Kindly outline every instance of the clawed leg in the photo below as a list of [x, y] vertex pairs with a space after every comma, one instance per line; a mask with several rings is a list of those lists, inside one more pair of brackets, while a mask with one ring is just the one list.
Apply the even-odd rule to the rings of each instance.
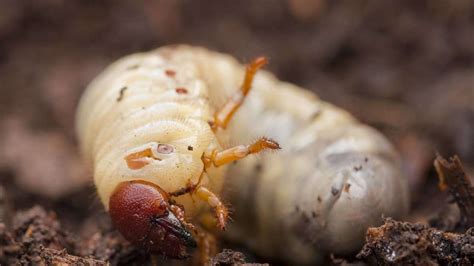
[[211, 207], [215, 209], [215, 211], [218, 223], [218, 227], [222, 230], [225, 230], [229, 213], [228, 209], [227, 208], [222, 202], [217, 195], [216, 195], [212, 192], [206, 188], [202, 186], [201, 186], [197, 188], [195, 193], [198, 197], [200, 199], [206, 202]]
[[247, 65], [246, 70], [245, 77], [241, 87], [239, 91], [235, 94], [225, 103], [223, 107], [216, 112], [214, 116], [214, 120], [212, 124], [212, 128], [215, 132], [219, 128], [225, 129], [233, 116], [238, 109], [242, 104], [251, 88], [252, 83], [255, 75], [258, 70], [265, 65], [269, 61], [264, 57], [259, 57], [254, 59], [251, 63]]
[[202, 159], [206, 168], [208, 168], [212, 165], [218, 167], [246, 157], [246, 156], [260, 152], [266, 149], [273, 149], [271, 150], [281, 149], [278, 143], [270, 139], [263, 137], [254, 143], [250, 145], [240, 145], [221, 151], [213, 150], [210, 155], [203, 154]]
[[213, 150], [210, 155], [203, 154], [202, 158], [205, 168], [198, 180], [197, 183], [188, 182], [187, 186], [180, 189], [174, 192], [169, 193], [170, 195], [175, 197], [190, 193], [190, 195], [195, 195], [200, 199], [206, 202], [210, 206], [215, 209], [218, 225], [221, 230], [225, 230], [226, 225], [229, 214], [227, 207], [222, 203], [218, 196], [205, 187], [200, 185], [202, 179], [206, 172], [205, 169], [213, 165], [218, 167], [243, 158], [250, 154], [254, 154], [266, 149], [281, 149], [278, 143], [272, 140], [266, 138], [262, 138], [250, 145], [241, 145], [221, 151]]
[[[218, 221], [218, 226], [221, 230], [225, 230], [226, 223], [228, 218], [229, 212], [227, 208], [221, 201], [217, 195], [212, 192], [208, 189], [202, 186], [198, 186], [195, 184], [189, 183], [187, 186], [174, 192], [169, 193], [169, 195], [175, 197], [183, 195], [188, 193], [191, 195], [196, 195], [199, 199], [204, 201], [211, 207], [215, 209], [216, 216]], [[184, 211], [182, 210], [177, 210], [178, 215], [175, 213], [179, 220], [179, 212], [183, 211], [183, 218], [184, 216]]]
[[205, 168], [201, 175], [196, 183], [189, 182], [186, 187], [184, 187], [176, 191], [169, 193], [170, 196], [177, 197], [188, 193], [191, 195], [197, 195], [199, 199], [203, 200], [215, 210], [219, 228], [224, 230], [226, 225], [229, 213], [224, 204], [220, 201], [219, 197], [206, 188], [200, 185], [202, 179], [206, 172], [205, 169], [213, 165], [218, 167], [243, 158], [250, 154], [254, 154], [266, 149], [281, 149], [278, 143], [272, 140], [266, 138], [262, 138], [250, 145], [241, 145], [221, 151], [213, 150], [210, 155], [203, 154], [202, 158]]

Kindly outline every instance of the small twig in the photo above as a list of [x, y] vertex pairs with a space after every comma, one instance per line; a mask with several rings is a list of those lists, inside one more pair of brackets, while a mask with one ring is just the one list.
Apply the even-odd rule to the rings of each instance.
[[450, 158], [449, 161], [445, 159], [438, 154], [434, 162], [435, 167], [440, 181], [439, 186], [441, 190], [449, 189], [449, 193], [452, 195], [460, 210], [461, 214], [461, 224], [470, 227], [474, 226], [474, 188], [471, 184], [470, 180], [463, 168], [460, 158], [456, 155]]

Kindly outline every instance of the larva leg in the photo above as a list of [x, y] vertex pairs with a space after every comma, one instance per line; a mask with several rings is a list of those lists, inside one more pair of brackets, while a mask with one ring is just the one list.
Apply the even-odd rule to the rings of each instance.
[[270, 149], [275, 150], [280, 148], [279, 144], [273, 140], [263, 137], [254, 143], [250, 145], [240, 145], [221, 151], [213, 150], [210, 155], [203, 154], [202, 159], [206, 168], [208, 168], [212, 165], [218, 167], [232, 162], [244, 158], [250, 154], [254, 154], [260, 152], [265, 149]]
[[224, 230], [225, 228], [229, 212], [227, 208], [221, 201], [218, 196], [206, 188], [202, 186], [198, 186], [189, 182], [187, 186], [174, 192], [169, 193], [169, 195], [175, 197], [183, 195], [190, 192], [190, 196], [196, 194], [199, 199], [204, 201], [210, 206], [215, 209], [216, 215], [218, 221], [218, 225], [221, 230]]
[[202, 186], [200, 186], [196, 189], [195, 193], [198, 197], [200, 199], [206, 202], [213, 208], [215, 209], [216, 215], [218, 221], [218, 225], [221, 230], [225, 230], [226, 225], [229, 213], [228, 209], [227, 208], [218, 197], [217, 195], [216, 195], [208, 189]]
[[254, 76], [259, 69], [265, 65], [269, 61], [264, 57], [258, 57], [249, 64], [247, 66], [244, 80], [239, 91], [230, 98], [224, 105], [224, 106], [215, 113], [212, 128], [215, 132], [219, 128], [225, 129], [235, 113], [242, 104], [251, 88]]
[[216, 195], [208, 189], [202, 186], [198, 186], [189, 182], [187, 186], [174, 192], [169, 193], [169, 195], [175, 197], [190, 193], [190, 195], [196, 195], [199, 199], [204, 201], [210, 206], [215, 209], [216, 215], [218, 222], [218, 226], [221, 230], [225, 230], [225, 228], [229, 212], [227, 208], [221, 201], [217, 195]]

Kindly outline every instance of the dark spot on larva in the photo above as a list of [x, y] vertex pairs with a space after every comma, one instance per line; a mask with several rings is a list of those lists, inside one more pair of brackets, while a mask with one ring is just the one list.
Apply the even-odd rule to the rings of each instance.
[[312, 115], [311, 113], [310, 120], [314, 120], [319, 117], [322, 112], [319, 110], [315, 111]]
[[255, 166], [254, 170], [256, 174], [262, 173], [261, 172], [263, 169], [263, 165], [261, 163], [257, 163]]
[[169, 77], [174, 77], [176, 74], [177, 73], [173, 70], [167, 69], [166, 71], [165, 69], [165, 74]]
[[334, 187], [332, 187], [331, 190], [332, 195], [334, 196], [338, 195], [340, 191], [338, 191], [340, 190]]
[[212, 129], [214, 125], [214, 121], [208, 121], [209, 126], [210, 126]]
[[357, 171], [355, 172], [362, 170], [363, 166], [362, 168], [362, 165], [358, 165], [360, 166], [355, 166], [353, 167], [354, 171]]
[[320, 204], [322, 202], [322, 198], [319, 196], [318, 195], [317, 200]]
[[310, 220], [307, 214], [308, 213], [302, 212], [301, 215], [303, 223], [307, 224], [308, 222], [309, 224]]
[[313, 218], [319, 217], [318, 216], [318, 215], [315, 211], [311, 211], [313, 212], [311, 213]]
[[366, 163], [369, 161], [368, 157], [365, 157], [364, 160], [365, 164]]
[[127, 87], [125, 86], [126, 87], [122, 87], [119, 92], [119, 94], [116, 100], [118, 102], [119, 102], [123, 99], [125, 91], [127, 90]]
[[188, 92], [189, 91], [185, 88], [183, 87], [179, 87], [175, 89], [176, 93], [181, 94], [187, 94]]
[[133, 65], [131, 65], [126, 68], [128, 70], [133, 70], [138, 68], [140, 66], [137, 64]]
[[193, 147], [191, 146], [189, 146], [187, 147], [188, 151], [193, 151]]
[[350, 189], [351, 185], [350, 183], [346, 183], [344, 187], [344, 192], [348, 193]]

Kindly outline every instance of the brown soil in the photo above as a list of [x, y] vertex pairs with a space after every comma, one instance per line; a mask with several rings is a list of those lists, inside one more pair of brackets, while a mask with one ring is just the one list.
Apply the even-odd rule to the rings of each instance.
[[474, 227], [462, 234], [449, 233], [430, 228], [426, 225], [418, 223], [413, 224], [405, 222], [398, 222], [391, 219], [387, 219], [384, 225], [378, 228], [372, 228], [367, 231], [367, 243], [357, 257], [373, 264], [384, 265], [471, 265], [474, 261]]
[[[258, 55], [268, 55], [271, 60], [268, 68], [284, 80], [290, 81], [316, 92], [324, 99], [347, 109], [360, 119], [384, 132], [401, 152], [405, 171], [410, 181], [412, 193], [412, 211], [406, 221], [428, 223], [444, 230], [459, 230], [454, 234], [442, 232], [428, 226], [388, 220], [383, 227], [369, 231], [367, 244], [358, 257], [328, 258], [332, 263], [394, 263], [398, 262], [455, 263], [472, 262], [472, 229], [466, 232], [457, 227], [459, 212], [450, 202], [449, 191], [439, 191], [433, 162], [436, 152], [446, 155], [459, 154], [466, 172], [472, 178], [474, 171], [474, 3], [469, 0], [332, 1], [324, 0], [226, 1], [104, 0], [69, 1], [57, 0], [27, 1], [0, 0], [0, 221], [0, 264], [27, 263], [74, 263], [151, 264], [149, 256], [131, 246], [114, 231], [95, 194], [90, 175], [78, 156], [74, 132], [74, 114], [79, 97], [88, 83], [103, 67], [123, 55], [172, 43], [185, 43], [203, 46], [232, 54], [244, 62]], [[218, 265], [240, 263], [243, 256], [225, 250], [213, 260]], [[387, 248], [405, 254], [393, 262]], [[264, 258], [257, 258], [246, 252], [247, 261], [267, 262]], [[158, 258], [158, 263], [178, 264]], [[232, 245], [232, 250], [243, 250], [238, 246]]]

